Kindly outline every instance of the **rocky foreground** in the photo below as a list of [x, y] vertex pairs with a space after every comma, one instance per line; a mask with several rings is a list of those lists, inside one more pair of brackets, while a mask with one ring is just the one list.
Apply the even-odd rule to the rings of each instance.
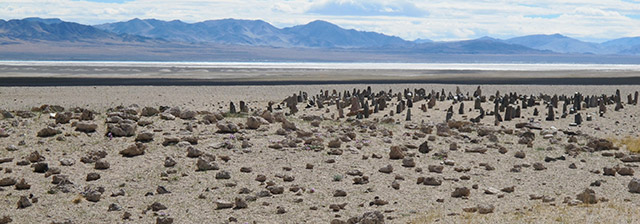
[[[100, 110], [95, 108], [40, 105], [28, 110], [2, 110], [0, 117], [0, 206], [0, 223], [342, 223], [456, 222], [476, 219], [488, 222], [514, 222], [539, 207], [575, 207], [578, 211], [605, 204], [610, 208], [637, 208], [640, 198], [640, 179], [636, 178], [640, 160], [638, 130], [638, 92], [558, 95], [551, 94], [485, 93], [480, 86], [472, 92], [418, 89], [391, 90], [355, 89], [348, 91], [318, 90], [313, 93], [299, 91], [281, 100], [267, 102], [233, 101], [213, 110], [174, 106], [127, 105]], [[638, 214], [614, 213], [595, 214], [593, 219], [632, 223], [638, 221]], [[572, 221], [570, 214], [554, 214], [550, 221]]]

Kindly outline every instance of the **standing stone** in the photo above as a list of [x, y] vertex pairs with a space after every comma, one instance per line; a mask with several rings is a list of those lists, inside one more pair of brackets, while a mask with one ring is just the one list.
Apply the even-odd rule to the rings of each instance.
[[244, 101], [240, 101], [240, 109], [242, 113], [248, 113], [248, 107]]
[[506, 121], [510, 121], [512, 119], [514, 111], [513, 110], [513, 106], [509, 105], [506, 109], [504, 117], [505, 122]]
[[364, 106], [364, 116], [365, 118], [369, 118], [370, 112], [369, 105], [368, 101], [365, 101]]
[[464, 114], [464, 104], [462, 101], [460, 104], [459, 111], [458, 109], [459, 114]]
[[581, 125], [582, 121], [582, 118], [581, 113], [576, 113], [574, 119], [575, 117], [575, 121], [574, 123], [578, 125]]
[[427, 105], [429, 109], [433, 108], [434, 107], [436, 103], [436, 99], [435, 96], [432, 95], [432, 96], [429, 101]]
[[237, 112], [236, 108], [233, 102], [230, 102], [230, 108], [229, 112], [230, 114], [234, 114], [237, 113]]
[[548, 108], [548, 117], [547, 115], [546, 121], [554, 121], [555, 119], [554, 109], [552, 105], [549, 105]]
[[411, 121], [411, 109], [407, 109], [407, 112], [405, 121]]
[[476, 98], [474, 102], [474, 109], [481, 109], [481, 102], [480, 98]]

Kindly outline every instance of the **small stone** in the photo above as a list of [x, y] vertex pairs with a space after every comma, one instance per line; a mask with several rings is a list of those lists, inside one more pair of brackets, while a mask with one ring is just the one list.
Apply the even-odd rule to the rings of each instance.
[[20, 198], [17, 203], [17, 208], [19, 209], [23, 209], [32, 206], [32, 204], [26, 196], [20, 196]]
[[191, 158], [195, 158], [199, 157], [205, 153], [201, 151], [194, 147], [190, 146], [187, 149], [187, 157]]
[[60, 162], [60, 165], [65, 166], [72, 166], [76, 163], [75, 162], [73, 159], [69, 158], [61, 158], [59, 162]]
[[217, 209], [225, 209], [232, 208], [234, 205], [234, 203], [232, 202], [221, 200], [217, 200], [216, 202], [215, 200], [216, 208]]
[[278, 206], [276, 212], [276, 214], [282, 214], [286, 213], [286, 209], [284, 207]]
[[614, 168], [608, 167], [604, 167], [603, 170], [603, 175], [608, 176], [615, 176], [616, 174], [616, 170]]
[[623, 176], [633, 176], [634, 174], [634, 170], [632, 168], [628, 167], [622, 167], [618, 169], [618, 174], [622, 175]]
[[37, 134], [38, 137], [49, 137], [54, 136], [58, 134], [62, 133], [62, 131], [49, 127], [48, 127], [41, 129]]
[[26, 181], [23, 177], [20, 181], [15, 184], [15, 189], [18, 190], [27, 190], [31, 188], [31, 185], [27, 183], [26, 182]]
[[6, 215], [1, 218], [0, 219], [0, 224], [7, 224], [12, 222], [13, 221], [10, 216]]
[[16, 184], [17, 182], [14, 178], [10, 177], [7, 177], [0, 179], [0, 187], [11, 186]]
[[272, 194], [280, 194], [284, 193], [284, 187], [280, 186], [279, 187], [273, 186], [269, 186], [271, 187], [268, 187], [269, 192]]
[[494, 194], [498, 194], [500, 191], [498, 189], [491, 187], [489, 187], [485, 189], [484, 192], [485, 194], [489, 194], [493, 195]]
[[538, 171], [543, 170], [547, 169], [546, 168], [542, 163], [537, 162], [533, 164], [533, 166], [534, 170]]
[[402, 166], [405, 167], [415, 167], [416, 165], [416, 164], [413, 159], [412, 157], [405, 157], [402, 162]]
[[146, 209], [151, 210], [155, 212], [162, 210], [166, 210], [167, 208], [166, 206], [158, 202], [154, 202], [154, 203], [150, 205], [150, 206]]
[[154, 135], [154, 133], [145, 131], [140, 133], [136, 136], [136, 137], [135, 141], [146, 142], [148, 142], [153, 141]]
[[197, 171], [218, 170], [219, 169], [217, 163], [214, 162], [213, 159], [206, 157], [199, 157], [196, 163], [197, 169]]
[[634, 193], [640, 193], [640, 179], [635, 177], [629, 182], [628, 186], [629, 192]]
[[132, 145], [121, 151], [119, 153], [125, 157], [133, 157], [137, 156], [142, 155], [145, 153], [145, 149], [148, 147], [142, 143], [136, 143]]
[[17, 151], [18, 149], [18, 147], [14, 145], [10, 145], [6, 147], [6, 150], [11, 152], [13, 151]]
[[97, 161], [96, 160], [94, 168], [98, 170], [105, 170], [110, 168], [110, 166], [109, 162], [103, 159], [101, 159]]
[[77, 123], [76, 124], [76, 129], [74, 130], [81, 132], [90, 133], [95, 132], [98, 127], [98, 125], [93, 123], [85, 122], [79, 122]]
[[503, 192], [510, 193], [511, 193], [515, 191], [515, 186], [509, 186], [511, 187], [506, 187], [500, 190]]
[[236, 196], [235, 201], [234, 205], [235, 203], [234, 209], [243, 209], [248, 207], [248, 205], [245, 200], [239, 197], [237, 197]]
[[428, 168], [429, 172], [438, 173], [442, 173], [442, 172], [444, 168], [444, 166], [438, 165], [429, 165]]
[[87, 201], [94, 202], [98, 202], [101, 198], [102, 193], [101, 192], [94, 189], [93, 189], [84, 193], [84, 196]]
[[387, 165], [387, 166], [380, 168], [379, 171], [380, 172], [388, 174], [393, 172], [393, 167], [391, 165]]
[[164, 161], [164, 167], [173, 167], [178, 163], [171, 157], [169, 157], [167, 156]]
[[480, 214], [486, 214], [493, 213], [495, 208], [493, 205], [486, 204], [482, 204], [477, 206], [478, 212]]
[[231, 176], [230, 172], [226, 171], [222, 170], [224, 171], [221, 171], [217, 173], [216, 172], [215, 178], [218, 179], [230, 179], [231, 177]]
[[330, 141], [329, 140], [328, 147], [331, 148], [340, 148], [341, 144], [341, 143], [340, 139], [336, 139], [338, 138], [334, 139]]
[[526, 155], [523, 151], [520, 151], [516, 152], [514, 156], [516, 158], [523, 159], [527, 156]]
[[246, 173], [250, 173], [252, 172], [252, 168], [250, 167], [241, 167], [240, 170], [240, 172]]
[[156, 190], [157, 194], [169, 194], [172, 193], [163, 186], [158, 186]]
[[597, 203], [597, 200], [595, 192], [591, 189], [587, 188], [585, 190], [576, 196], [576, 199], [581, 201], [586, 204], [593, 204]]
[[391, 185], [392, 188], [396, 190], [399, 190], [400, 188], [400, 184], [396, 181], [394, 180]]
[[48, 171], [49, 169], [48, 164], [44, 162], [39, 162], [32, 165], [32, 168], [34, 168], [34, 172], [39, 173], [44, 173]]
[[161, 216], [156, 218], [156, 224], [173, 224], [174, 220], [173, 218], [164, 216]]
[[429, 153], [431, 150], [428, 145], [428, 142], [427, 141], [423, 142], [418, 148], [418, 151], [421, 153]]
[[100, 174], [92, 172], [93, 173], [88, 173], [86, 179], [86, 181], [93, 181], [97, 180], [101, 178]]
[[391, 160], [395, 160], [402, 159], [405, 157], [404, 153], [402, 149], [402, 147], [398, 146], [392, 146], [389, 153], [389, 157]]
[[343, 190], [335, 190], [333, 196], [334, 197], [346, 197], [347, 195], [347, 193]]
[[464, 187], [458, 187], [451, 193], [451, 197], [457, 198], [464, 197], [468, 197], [470, 194], [470, 190], [468, 188]]
[[433, 186], [440, 186], [442, 184], [442, 180], [439, 179], [435, 177], [426, 177], [425, 179], [424, 177], [423, 183], [424, 185]]
[[108, 210], [109, 211], [120, 211], [121, 209], [121, 207], [117, 204], [113, 203], [109, 205]]

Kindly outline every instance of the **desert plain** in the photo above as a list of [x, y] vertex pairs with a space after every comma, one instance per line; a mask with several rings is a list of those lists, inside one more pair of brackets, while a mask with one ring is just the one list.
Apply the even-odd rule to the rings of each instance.
[[[0, 223], [640, 223], [640, 182], [638, 178], [640, 155], [638, 88], [637, 83], [606, 85], [601, 79], [636, 78], [635, 71], [439, 72], [426, 78], [423, 71], [413, 71], [249, 70], [218, 70], [216, 74], [237, 73], [255, 74], [230, 85], [219, 82], [230, 79], [222, 77], [213, 85], [99, 85], [57, 86], [2, 86], [0, 92]], [[38, 68], [4, 66], [3, 77], [34, 78], [42, 85], [53, 77], [96, 78], [74, 68], [43, 75]], [[153, 74], [135, 78], [183, 79], [187, 77], [208, 84], [214, 82], [202, 75], [165, 77]], [[334, 80], [337, 72], [343, 81], [325, 84], [297, 83], [289, 80], [309, 81], [310, 77], [321, 77], [321, 81]], [[454, 77], [458, 80], [484, 80], [478, 84], [449, 82], [433, 84], [440, 77]], [[518, 83], [522, 75], [545, 78], [537, 84]], [[359, 85], [358, 81], [372, 73], [380, 75], [373, 82]], [[121, 73], [140, 72], [119, 70], [118, 75], [108, 75], [111, 81], [123, 78]], [[493, 85], [491, 80], [513, 80], [510, 84]], [[391, 81], [395, 72], [402, 74], [401, 83]], [[275, 84], [264, 80], [282, 80]]]

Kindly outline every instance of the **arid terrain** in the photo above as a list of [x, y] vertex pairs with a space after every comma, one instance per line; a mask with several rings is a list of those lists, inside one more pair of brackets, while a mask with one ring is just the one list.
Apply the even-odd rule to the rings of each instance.
[[640, 158], [638, 85], [548, 85], [340, 84], [334, 85], [207, 86], [113, 86], [33, 87], [0, 87], [0, 219], [0, 223], [527, 223], [639, 223], [640, 181], [638, 177]]

